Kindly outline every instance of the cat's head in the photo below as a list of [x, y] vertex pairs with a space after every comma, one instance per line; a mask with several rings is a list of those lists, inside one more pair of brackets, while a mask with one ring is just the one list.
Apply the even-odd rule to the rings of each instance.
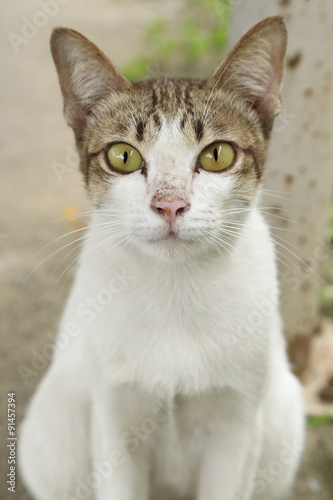
[[97, 47], [79, 33], [66, 28], [55, 29], [51, 39], [51, 47], [64, 99], [65, 118], [74, 131], [82, 169], [90, 199], [108, 225], [109, 230], [119, 241], [138, 246], [143, 252], [163, 256], [182, 255], [228, 249], [231, 240], [236, 237], [256, 200], [263, 173], [269, 139], [274, 119], [281, 106], [280, 90], [287, 36], [283, 20], [279, 17], [272, 17], [261, 22], [246, 34], [207, 80], [177, 79], [155, 79], [132, 83], [121, 74]]

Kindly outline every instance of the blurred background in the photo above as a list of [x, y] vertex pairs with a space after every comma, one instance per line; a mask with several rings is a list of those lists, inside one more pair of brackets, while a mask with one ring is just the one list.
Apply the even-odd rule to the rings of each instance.
[[[172, 0], [167, 2], [130, 0], [4, 0], [0, 6], [1, 47], [1, 139], [0, 226], [1, 394], [0, 499], [13, 498], [7, 488], [7, 393], [16, 392], [16, 422], [20, 422], [33, 392], [46, 370], [52, 355], [52, 345], [60, 315], [70, 287], [84, 229], [88, 221], [82, 214], [89, 208], [78, 166], [72, 133], [62, 117], [62, 102], [56, 74], [49, 50], [49, 39], [52, 28], [61, 25], [76, 29], [94, 42], [131, 79], [177, 76], [206, 77], [211, 73], [229, 48], [255, 23], [270, 15], [284, 15], [289, 33], [282, 111], [276, 122], [264, 184], [262, 209], [270, 223], [277, 250], [281, 288], [281, 304], [290, 359], [294, 370], [303, 382], [308, 426], [307, 446], [298, 480], [291, 499], [328, 500], [333, 498], [333, 325], [333, 264], [332, 253], [333, 231], [332, 190], [333, 104], [332, 89], [333, 67], [333, 6], [331, 0]], [[15, 499], [30, 500], [18, 476]]]

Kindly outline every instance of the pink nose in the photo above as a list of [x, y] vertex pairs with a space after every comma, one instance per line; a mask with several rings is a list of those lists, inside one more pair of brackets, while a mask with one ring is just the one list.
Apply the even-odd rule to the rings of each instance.
[[168, 224], [172, 226], [177, 216], [184, 212], [189, 206], [184, 200], [173, 200], [171, 201], [159, 200], [152, 205], [152, 209], [156, 211], [162, 215]]

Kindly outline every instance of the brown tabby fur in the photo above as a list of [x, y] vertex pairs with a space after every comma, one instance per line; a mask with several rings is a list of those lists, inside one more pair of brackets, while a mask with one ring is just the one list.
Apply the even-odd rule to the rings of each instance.
[[[244, 187], [245, 179], [247, 192], [255, 192], [262, 177], [273, 120], [280, 108], [280, 96], [274, 89], [279, 87], [282, 76], [282, 67], [286, 43], [286, 31], [282, 18], [274, 17], [262, 21], [246, 34], [207, 80], [187, 79], [150, 79], [135, 83], [129, 82], [94, 44], [75, 31], [65, 28], [55, 28], [51, 40], [51, 48], [64, 98], [65, 112], [68, 123], [74, 130], [81, 165], [90, 197], [95, 201], [103, 199], [106, 179], [117, 178], [123, 174], [100, 167], [105, 162], [103, 151], [111, 142], [128, 142], [143, 154], [157, 138], [163, 123], [176, 122], [189, 148], [198, 143], [202, 144], [202, 149], [213, 141], [230, 139], [243, 154], [242, 166], [236, 170], [239, 188]], [[284, 39], [284, 45], [273, 56], [273, 66], [279, 68], [277, 82], [267, 82], [267, 96], [262, 94], [262, 82], [267, 79], [268, 55], [259, 49], [261, 38], [269, 33], [273, 35], [277, 30]], [[76, 49], [77, 53], [68, 53], [68, 65], [64, 64], [68, 44]], [[141, 172], [149, 177], [149, 165]], [[71, 59], [77, 58], [77, 64], [71, 64]], [[229, 175], [228, 171], [213, 175]], [[89, 91], [93, 82], [94, 92]], [[71, 70], [81, 66], [83, 70]], [[73, 88], [77, 88], [77, 93], [73, 93]], [[192, 171], [197, 172], [195, 164]]]

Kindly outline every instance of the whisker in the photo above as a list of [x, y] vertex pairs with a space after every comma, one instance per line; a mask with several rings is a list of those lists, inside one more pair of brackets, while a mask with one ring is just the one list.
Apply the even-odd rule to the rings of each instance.
[[[55, 269], [56, 270], [58, 269], [65, 259], [67, 259], [72, 253], [76, 251], [79, 246], [81, 246], [81, 242], [88, 237], [87, 236], [86, 233], [83, 237], [79, 238], [73, 242], [70, 243], [58, 250], [60, 250], [60, 251], [67, 247], [68, 246], [78, 242], [80, 243], [74, 247], [70, 252], [66, 253], [64, 257], [62, 259], [57, 265]], [[110, 234], [110, 229], [114, 230], [114, 226], [111, 227], [101, 228], [100, 227], [98, 231], [93, 231], [89, 234], [89, 238], [99, 237], [104, 235], [105, 234]]]
[[287, 193], [284, 191], [277, 191], [264, 188], [263, 187], [261, 191], [264, 195], [266, 194], [275, 198], [281, 199], [299, 206], [301, 208], [305, 207], [303, 206], [305, 205], [295, 200], [291, 194]]
[[[275, 244], [278, 245], [295, 258], [296, 262], [297, 261], [309, 271], [324, 284], [326, 284], [325, 280], [324, 280], [312, 269], [310, 265], [309, 265], [301, 258], [291, 250], [285, 245], [283, 245], [280, 241], [276, 241], [275, 239], [276, 235], [274, 235], [273, 238]], [[290, 243], [284, 240], [284, 242], [290, 244]], [[298, 247], [293, 247], [296, 248]]]
[[280, 215], [275, 214], [269, 211], [266, 211], [267, 208], [267, 210], [271, 209], [275, 209], [275, 207], [264, 207], [265, 209], [264, 211], [261, 206], [259, 209], [261, 213], [266, 215], [269, 216], [275, 217], [281, 220], [283, 220], [291, 223], [296, 224], [303, 226], [307, 225], [306, 224], [302, 222], [291, 219], [287, 217], [284, 217]]
[[[247, 222], [245, 221], [228, 221], [222, 220], [221, 222], [226, 225], [229, 226], [237, 228], [244, 228], [245, 230], [252, 231], [251, 229], [247, 228]], [[300, 232], [300, 229], [283, 228], [278, 226], [273, 226], [269, 225], [270, 230], [271, 229], [288, 232], [292, 233], [296, 233]]]
[[[52, 258], [56, 256], [56, 255], [70, 246], [80, 241], [84, 240], [86, 234], [64, 245], [57, 249], [52, 252], [38, 263], [25, 277], [23, 282], [25, 283], [36, 270], [42, 265], [47, 262]], [[39, 255], [45, 250], [59, 241], [68, 236], [70, 236], [76, 233], [83, 231], [87, 232], [88, 227], [84, 227], [79, 229], [68, 232], [67, 233], [56, 238], [50, 242], [45, 245], [39, 250], [31, 257], [27, 260], [26, 264], [30, 263], [31, 261]], [[103, 222], [103, 223], [91, 225], [90, 228], [94, 229], [100, 226], [100, 229], [104, 229], [106, 226], [111, 227], [110, 224], [116, 224], [116, 222]]]
[[[66, 272], [71, 268], [72, 268], [72, 270], [68, 275], [64, 283], [63, 288], [72, 274], [74, 267], [74, 266], [80, 258], [81, 254], [73, 260], [64, 270], [61, 274], [56, 283], [57, 284], [58, 284]], [[99, 241], [94, 245], [90, 248], [84, 252], [84, 256], [86, 256], [91, 253], [95, 251], [98, 247], [103, 245], [116, 236], [118, 236], [117, 234], [113, 234], [106, 238], [102, 241]], [[125, 234], [125, 231], [122, 232]], [[121, 231], [120, 234], [122, 234]]]

